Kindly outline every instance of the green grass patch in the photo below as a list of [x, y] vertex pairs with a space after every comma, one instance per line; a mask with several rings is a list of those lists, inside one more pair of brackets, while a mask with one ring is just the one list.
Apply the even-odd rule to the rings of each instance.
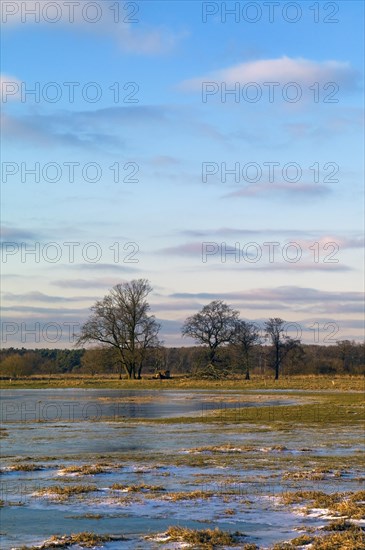
[[[299, 425], [312, 426], [318, 428], [330, 425], [340, 425], [344, 426], [355, 425], [362, 426], [365, 420], [365, 400], [362, 393], [354, 392], [339, 392], [327, 393], [319, 391], [308, 396], [303, 391], [290, 393], [290, 399], [294, 398], [303, 401], [304, 395], [307, 402], [300, 402], [294, 405], [258, 406], [247, 407], [238, 405], [230, 408], [221, 405], [214, 409], [207, 410], [203, 409], [200, 414], [194, 416], [186, 416], [158, 419], [138, 419], [139, 422], [166, 424], [182, 423], [187, 424], [201, 423], [214, 424], [258, 424], [262, 428], [289, 431]], [[268, 400], [278, 398], [278, 394], [273, 395], [269, 393], [264, 395]]]

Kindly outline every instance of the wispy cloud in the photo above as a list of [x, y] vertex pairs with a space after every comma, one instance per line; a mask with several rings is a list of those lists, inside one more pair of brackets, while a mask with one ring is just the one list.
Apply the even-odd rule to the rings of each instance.
[[92, 272], [100, 271], [104, 272], [109, 271], [117, 273], [121, 276], [125, 273], [136, 273], [140, 271], [140, 269], [136, 267], [132, 267], [126, 264], [108, 263], [89, 263], [81, 264], [73, 264], [69, 266], [73, 269]]
[[[261, 229], [253, 229], [245, 227], [222, 227], [208, 229], [185, 229], [177, 233], [177, 236], [199, 238], [205, 241], [214, 241], [223, 240], [227, 238], [233, 239], [240, 238], [249, 238], [250, 240], [254, 238], [260, 238], [260, 242], [266, 240], [279, 238], [285, 242], [290, 242], [294, 241], [304, 248], [312, 246], [314, 242], [318, 242], [321, 247], [329, 243], [336, 243], [342, 249], [350, 249], [363, 248], [365, 241], [364, 235], [361, 231], [357, 232], [353, 231], [349, 232], [343, 231], [339, 234], [335, 232], [312, 229], [305, 230], [277, 227], [268, 227]], [[185, 244], [186, 250], [189, 250], [188, 243]]]
[[356, 71], [351, 67], [350, 63], [333, 60], [319, 62], [301, 58], [291, 58], [283, 55], [281, 58], [271, 59], [265, 59], [238, 64], [230, 67], [218, 70], [203, 76], [183, 81], [180, 86], [181, 89], [187, 91], [196, 91], [201, 90], [202, 83], [211, 81], [216, 82], [225, 82], [231, 85], [237, 83], [246, 83], [253, 82], [257, 83], [272, 82], [284, 83], [293, 82], [303, 86], [308, 86], [312, 85], [316, 82], [323, 84], [330, 82], [334, 82], [343, 89], [352, 90], [357, 87], [358, 75]]
[[49, 295], [43, 293], [38, 291], [17, 294], [9, 292], [3, 292], [3, 299], [10, 302], [21, 302], [23, 303], [31, 301], [32, 302], [55, 303], [67, 303], [85, 301], [89, 301], [94, 299], [94, 297], [86, 296], [77, 296], [69, 297]]
[[122, 283], [126, 281], [126, 279], [119, 277], [101, 277], [103, 278], [83, 279], [85, 278], [66, 279], [62, 279], [51, 281], [51, 284], [60, 288], [71, 289], [83, 289], [88, 288], [103, 289], [107, 289], [111, 288], [117, 284]]
[[7, 242], [10, 243], [33, 241], [41, 238], [41, 234], [24, 228], [16, 227], [8, 225], [2, 225], [1, 228], [1, 242], [3, 243]]
[[[135, 2], [122, 4], [113, 0], [101, 0], [90, 3], [85, 0], [79, 2], [69, 3], [62, 0], [54, 0], [50, 2], [43, 0], [12, 0], [8, 9], [3, 10], [3, 30], [13, 30], [22, 31], [35, 24], [36, 16], [38, 17], [37, 25], [55, 28], [55, 25], [61, 26], [69, 31], [78, 33], [83, 32], [112, 38], [121, 52], [132, 54], [153, 56], [170, 53], [187, 34], [186, 30], [173, 31], [165, 26], [153, 26], [145, 24], [142, 20], [140, 12], [140, 6]], [[26, 15], [32, 12], [37, 15]], [[91, 4], [90, 9], [85, 6]]]
[[47, 319], [51, 320], [55, 322], [58, 321], [64, 317], [77, 315], [78, 316], [83, 316], [89, 313], [89, 308], [54, 308], [35, 306], [14, 305], [11, 307], [3, 307], [2, 310], [7, 313], [15, 314], [23, 314], [26, 316], [30, 315], [38, 318], [40, 314], [41, 315], [46, 315]]
[[170, 247], [167, 247], [159, 250], [157, 253], [165, 255], [191, 256], [200, 256], [201, 258], [202, 252], [202, 242], [191, 242], [187, 243]]
[[243, 309], [260, 309], [277, 311], [286, 310], [290, 310], [295, 313], [302, 311], [309, 313], [326, 314], [330, 313], [336, 315], [352, 313], [361, 313], [363, 306], [364, 296], [363, 292], [326, 291], [310, 288], [295, 286], [283, 286], [274, 288], [260, 288], [243, 291], [220, 293], [213, 292], [185, 293], [175, 293], [169, 296], [174, 299], [184, 300], [203, 300], [206, 302], [217, 299], [220, 299], [235, 303], [235, 307], [239, 307]]
[[[131, 139], [132, 135], [137, 133], [139, 139], [141, 129], [149, 129], [152, 125], [164, 130], [167, 136], [180, 122], [190, 132], [192, 125], [199, 128], [199, 124], [190, 120], [184, 115], [185, 109], [179, 109], [165, 105], [135, 105], [131, 106], [113, 107], [81, 111], [62, 110], [49, 114], [39, 112], [18, 116], [2, 113], [1, 120], [1, 129], [4, 136], [7, 140], [33, 145], [39, 145], [43, 148], [66, 147], [88, 150], [93, 149], [106, 151], [125, 149], [127, 141]], [[165, 157], [165, 163], [169, 157]]]
[[303, 183], [299, 184], [281, 183], [259, 183], [261, 184], [249, 185], [227, 194], [222, 197], [227, 198], [235, 198], [239, 197], [250, 198], [260, 198], [270, 196], [271, 199], [274, 195], [280, 197], [284, 196], [296, 200], [298, 197], [311, 199], [314, 197], [322, 197], [330, 194], [332, 191], [328, 186], [317, 184], [309, 184]]

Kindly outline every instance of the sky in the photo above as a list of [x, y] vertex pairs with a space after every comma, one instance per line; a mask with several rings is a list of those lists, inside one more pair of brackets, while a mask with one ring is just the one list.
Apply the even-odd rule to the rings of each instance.
[[363, 341], [364, 216], [363, 99], [364, 4], [360, 1], [237, 2], [161, 1], [5, 1], [1, 2], [2, 34], [1, 42], [2, 224], [2, 346], [7, 347], [75, 347], [75, 335], [90, 314], [90, 307], [116, 284], [147, 277], [154, 289], [148, 299], [161, 327], [160, 335], [166, 346], [194, 344], [192, 340], [180, 337], [184, 320], [214, 299], [222, 299], [239, 311], [242, 318], [262, 325], [268, 317], [280, 317], [288, 323], [286, 331], [308, 343], [331, 344], [344, 339]]

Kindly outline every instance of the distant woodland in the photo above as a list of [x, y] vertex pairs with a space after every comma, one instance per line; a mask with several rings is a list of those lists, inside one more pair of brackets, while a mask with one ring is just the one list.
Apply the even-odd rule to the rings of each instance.
[[[11, 348], [3, 349], [0, 353], [0, 377], [24, 377], [37, 374], [41, 375], [62, 374], [66, 373], [92, 375], [108, 373], [118, 375], [119, 371], [118, 359], [114, 350], [108, 347], [96, 347], [87, 349], [40, 349], [34, 350]], [[199, 346], [150, 349], [145, 361], [143, 374], [149, 378], [159, 372], [169, 370], [172, 376], [179, 375], [198, 377], [222, 378], [230, 375], [245, 374], [242, 357], [235, 347], [229, 345], [220, 349], [214, 369], [208, 368], [206, 348]], [[365, 373], [364, 344], [344, 340], [334, 345], [302, 345], [289, 351], [282, 361], [281, 376], [301, 374], [322, 374], [326, 375], [345, 374], [356, 375]], [[273, 347], [269, 345], [257, 345], [250, 351], [250, 376], [261, 375], [271, 376], [273, 372]]]

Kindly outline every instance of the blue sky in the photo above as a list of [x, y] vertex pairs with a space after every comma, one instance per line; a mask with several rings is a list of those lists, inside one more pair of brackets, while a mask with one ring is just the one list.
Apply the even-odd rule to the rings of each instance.
[[[300, 326], [304, 342], [332, 343], [339, 339], [363, 339], [362, 305], [363, 275], [363, 2], [330, 2], [140, 2], [78, 1], [71, 22], [69, 4], [62, 0], [50, 2], [2, 2], [2, 199], [3, 345], [71, 347], [69, 325], [77, 327], [86, 320], [91, 305], [117, 283], [134, 278], [147, 277], [155, 290], [149, 301], [162, 326], [161, 335], [167, 345], [193, 344], [179, 337], [183, 320], [214, 298], [222, 298], [240, 311], [243, 318], [261, 323], [268, 317], [279, 316]], [[235, 15], [224, 14], [225, 7], [238, 9]]]

